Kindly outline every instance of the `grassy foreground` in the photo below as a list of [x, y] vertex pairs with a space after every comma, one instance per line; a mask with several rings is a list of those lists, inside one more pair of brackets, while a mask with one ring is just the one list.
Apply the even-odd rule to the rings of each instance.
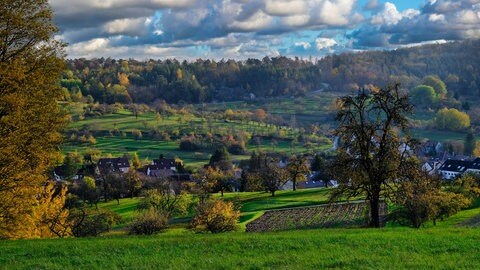
[[339, 229], [313, 230], [258, 234], [232, 233], [216, 235], [186, 233], [179, 235], [160, 235], [149, 237], [116, 237], [89, 239], [66, 239], [15, 241], [3, 241], [0, 246], [0, 269], [7, 269], [476, 269], [480, 268], [480, 233], [477, 229], [457, 228], [432, 228], [419, 230], [404, 228], [387, 228], [378, 230], [372, 229]]

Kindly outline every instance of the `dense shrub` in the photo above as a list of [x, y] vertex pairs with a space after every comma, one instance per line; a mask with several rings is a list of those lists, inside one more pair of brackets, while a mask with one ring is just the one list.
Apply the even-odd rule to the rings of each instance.
[[192, 228], [201, 228], [209, 231], [213, 233], [217, 233], [235, 230], [240, 214], [239, 210], [236, 210], [233, 202], [225, 202], [221, 200], [208, 200], [204, 202], [199, 204], [197, 208], [197, 212], [196, 216], [192, 219]]
[[72, 226], [72, 232], [75, 237], [97, 236], [102, 233], [110, 231], [113, 226], [121, 221], [121, 217], [117, 214], [113, 212], [106, 210], [97, 210], [93, 211], [81, 209], [75, 211], [71, 211], [69, 219], [70, 219]]
[[185, 151], [195, 151], [201, 149], [201, 144], [197, 141], [190, 138], [183, 138], [180, 142], [179, 149]]
[[247, 152], [246, 151], [245, 143], [241, 142], [235, 142], [237, 143], [233, 143], [228, 149], [228, 152], [235, 155], [243, 155]]
[[142, 234], [147, 235], [151, 235], [162, 231], [168, 227], [168, 219], [166, 215], [158, 211], [154, 208], [150, 208], [146, 210], [139, 213], [135, 218], [129, 229], [129, 233], [140, 235]]

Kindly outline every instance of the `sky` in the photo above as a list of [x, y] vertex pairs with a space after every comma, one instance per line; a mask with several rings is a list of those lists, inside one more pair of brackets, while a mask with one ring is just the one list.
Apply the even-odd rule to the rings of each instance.
[[319, 58], [330, 54], [368, 50], [391, 49], [428, 43], [437, 43], [480, 38], [480, 0], [268, 0], [48, 0], [55, 13], [55, 20], [60, 29], [56, 38], [68, 42], [67, 53], [69, 58], [86, 58], [105, 57], [140, 60], [173, 58], [191, 61], [200, 58], [207, 59], [243, 59], [281, 56], [307, 58]]

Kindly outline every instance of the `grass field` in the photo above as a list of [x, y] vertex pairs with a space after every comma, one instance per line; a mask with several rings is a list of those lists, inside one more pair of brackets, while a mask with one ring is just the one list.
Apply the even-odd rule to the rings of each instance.
[[[480, 229], [475, 227], [471, 228], [459, 225], [480, 215], [480, 206], [478, 201], [471, 208], [460, 212], [435, 226], [429, 223], [423, 228], [417, 229], [395, 226], [388, 226], [382, 229], [322, 229], [289, 231], [270, 233], [243, 233], [241, 224], [238, 231], [216, 235], [194, 233], [180, 224], [176, 224], [165, 232], [154, 236], [130, 236], [117, 232], [96, 238], [0, 241], [0, 269], [480, 269]], [[238, 198], [243, 204], [241, 222], [245, 224], [252, 219], [261, 215], [265, 210], [322, 204], [326, 202], [329, 190], [323, 189], [280, 191], [272, 199], [269, 194], [257, 192], [236, 194], [232, 193], [225, 194], [224, 199]], [[98, 205], [119, 213], [128, 222], [133, 216], [138, 199], [122, 199], [119, 206], [114, 201]]]
[[7, 269], [476, 269], [480, 268], [480, 234], [478, 229], [454, 228], [431, 228], [427, 229], [388, 228], [384, 229], [333, 229], [292, 231], [260, 234], [230, 233], [216, 235], [187, 233], [175, 235], [161, 235], [146, 237], [134, 237], [120, 236], [91, 239], [66, 239], [15, 241], [2, 242], [0, 246], [0, 269]]
[[[116, 156], [137, 152], [141, 159], [153, 160], [161, 154], [168, 158], [180, 157], [188, 167], [198, 168], [207, 163], [213, 150], [183, 151], [179, 149], [179, 137], [193, 133], [198, 134], [204, 134], [213, 132], [217, 134], [236, 134], [241, 131], [262, 136], [269, 136], [279, 131], [278, 127], [255, 122], [214, 120], [209, 121], [192, 114], [179, 114], [168, 116], [157, 122], [153, 112], [148, 112], [138, 115], [138, 120], [132, 112], [125, 110], [121, 110], [116, 113], [72, 122], [68, 127], [71, 130], [81, 130], [85, 128], [96, 134], [96, 144], [65, 142], [61, 148], [64, 153], [76, 151], [83, 154], [87, 149], [99, 149], [104, 155], [109, 154]], [[290, 130], [287, 137], [281, 140], [261, 139], [260, 145], [247, 144], [247, 151], [277, 152], [287, 154], [296, 153], [315, 152], [328, 149], [332, 146], [327, 143], [314, 143], [307, 147], [302, 144], [292, 145], [290, 135], [299, 132]], [[168, 141], [149, 137], [148, 132], [153, 129], [158, 129], [162, 131], [167, 131], [173, 134], [178, 134], [176, 138]], [[138, 140], [131, 135], [132, 130], [141, 130], [144, 136]], [[249, 154], [232, 156], [233, 161], [237, 161], [249, 158]], [[124, 132], [122, 136], [115, 131]]]
[[[203, 150], [195, 151], [180, 151], [178, 137], [192, 133], [199, 134], [213, 133], [218, 134], [236, 134], [241, 131], [264, 136], [278, 133], [279, 129], [273, 125], [267, 125], [252, 121], [237, 121], [217, 119], [209, 119], [198, 114], [185, 113], [163, 116], [161, 120], [157, 122], [154, 111], [140, 114], [137, 118], [131, 111], [121, 110], [116, 113], [78, 121], [71, 123], [68, 128], [72, 130], [80, 130], [86, 127], [96, 134], [97, 143], [93, 145], [86, 143], [66, 143], [61, 147], [64, 153], [75, 151], [82, 153], [91, 148], [100, 150], [104, 155], [109, 154], [120, 156], [137, 152], [142, 159], [151, 160], [161, 154], [169, 158], [178, 157], [185, 161], [186, 165], [192, 168], [198, 168], [208, 161], [212, 151]], [[332, 93], [319, 93], [319, 94], [307, 97], [291, 98], [278, 98], [266, 100], [215, 103], [195, 105], [194, 108], [204, 115], [221, 112], [229, 109], [254, 111], [259, 108], [263, 108], [271, 115], [283, 118], [289, 124], [294, 116], [298, 127], [314, 124], [321, 125], [324, 130], [335, 127], [331, 105], [337, 96]], [[278, 140], [262, 139], [259, 146], [247, 144], [247, 151], [261, 150], [267, 152], [277, 152], [286, 154], [325, 151], [331, 148], [331, 144], [326, 142], [307, 145], [300, 143], [292, 144], [292, 135], [298, 136], [298, 129], [290, 129], [284, 132], [285, 140]], [[455, 140], [463, 141], [466, 133], [433, 130], [418, 128], [411, 131], [413, 138], [443, 141]], [[150, 137], [148, 133], [152, 128], [178, 135], [170, 141], [161, 140]], [[435, 117], [433, 112], [416, 111], [412, 118], [425, 124]], [[143, 138], [137, 140], [131, 134], [132, 130], [142, 130]], [[233, 156], [234, 161], [246, 159], [250, 156], [246, 155]], [[107, 135], [114, 130], [123, 132], [123, 135], [113, 132], [114, 135]]]
[[[275, 197], [271, 197], [270, 193], [260, 192], [225, 193], [223, 199], [228, 200], [237, 199], [241, 204], [241, 216], [239, 226], [239, 231], [244, 231], [247, 223], [261, 215], [266, 210], [278, 209], [294, 207], [318, 205], [327, 203], [330, 190], [321, 188], [319, 189], [299, 190], [295, 192], [291, 191], [277, 191]], [[110, 210], [118, 214], [122, 217], [122, 222], [116, 228], [116, 235], [119, 231], [123, 231], [130, 221], [131, 222], [135, 214], [137, 204], [140, 200], [139, 198], [129, 199], [131, 198], [120, 199], [119, 206], [115, 200], [105, 203], [99, 203], [98, 207]], [[184, 229], [188, 224], [181, 224], [173, 228], [174, 231], [180, 229]], [[219, 194], [215, 194], [215, 198], [221, 198]], [[185, 217], [180, 217], [182, 221]]]

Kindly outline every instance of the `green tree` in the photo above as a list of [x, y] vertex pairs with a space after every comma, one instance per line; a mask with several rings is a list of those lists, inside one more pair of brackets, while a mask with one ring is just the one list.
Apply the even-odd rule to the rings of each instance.
[[464, 154], [467, 156], [472, 156], [474, 151], [476, 147], [476, 139], [474, 135], [472, 130], [470, 130], [465, 138], [464, 143]]
[[263, 185], [266, 191], [270, 192], [272, 197], [274, 197], [276, 191], [280, 189], [280, 188], [288, 179], [288, 174], [286, 169], [279, 166], [279, 161], [276, 159], [271, 159], [267, 158], [264, 162], [266, 163], [262, 168], [259, 173], [260, 178], [263, 180]]
[[416, 105], [421, 106], [425, 108], [429, 107], [436, 101], [437, 95], [433, 87], [426, 85], [419, 85], [411, 90], [411, 94], [412, 102]]
[[60, 75], [64, 67], [63, 56], [63, 44], [52, 39], [57, 30], [52, 19], [53, 13], [46, 0], [1, 0], [0, 5], [0, 149], [0, 238], [25, 238], [46, 236], [37, 228], [39, 215], [34, 214], [34, 209], [40, 209], [39, 203], [49, 204], [52, 200], [38, 200], [38, 194], [42, 194], [48, 177], [46, 172], [59, 160], [58, 146], [61, 141], [60, 129], [64, 126], [64, 116], [56, 102], [63, 97], [63, 91], [58, 85]]
[[82, 161], [82, 157], [76, 152], [73, 152], [69, 153], [65, 156], [64, 161], [61, 167], [62, 172], [66, 179], [70, 180], [71, 178], [72, 177], [76, 175], [78, 171], [81, 167]]
[[339, 99], [340, 108], [335, 118], [339, 125], [335, 133], [343, 143], [338, 149], [336, 159], [331, 168], [335, 178], [339, 183], [339, 188], [334, 191], [331, 198], [334, 200], [342, 196], [353, 197], [364, 194], [370, 205], [370, 227], [381, 227], [381, 221], [379, 207], [382, 199], [388, 196], [395, 181], [398, 177], [400, 170], [405, 163], [405, 153], [400, 151], [403, 139], [399, 137], [398, 129], [407, 134], [409, 122], [407, 116], [412, 110], [408, 95], [401, 92], [398, 84], [384, 89], [379, 89], [375, 91], [361, 90], [354, 96], [345, 96]]
[[423, 78], [422, 83], [424, 85], [430, 86], [434, 89], [436, 93], [439, 98], [443, 98], [445, 97], [447, 93], [447, 89], [445, 84], [438, 76], [434, 75], [430, 75]]

